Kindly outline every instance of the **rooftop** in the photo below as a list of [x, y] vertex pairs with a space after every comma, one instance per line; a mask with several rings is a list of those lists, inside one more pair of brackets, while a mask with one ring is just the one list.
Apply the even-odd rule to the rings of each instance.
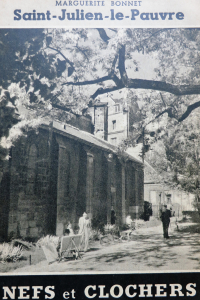
[[[77, 128], [68, 124], [56, 121], [52, 122], [48, 120], [44, 120], [42, 127], [47, 127], [51, 126], [53, 128], [54, 132], [57, 132], [65, 136], [67, 136], [74, 139], [75, 140], [83, 141], [84, 143], [90, 145], [88, 146], [94, 145], [99, 148], [105, 151], [110, 152], [117, 154], [117, 147], [111, 144], [106, 141], [99, 138], [85, 131], [80, 130]], [[123, 156], [127, 159], [135, 162], [141, 165], [142, 165], [142, 162], [138, 159], [127, 153], [124, 153]]]

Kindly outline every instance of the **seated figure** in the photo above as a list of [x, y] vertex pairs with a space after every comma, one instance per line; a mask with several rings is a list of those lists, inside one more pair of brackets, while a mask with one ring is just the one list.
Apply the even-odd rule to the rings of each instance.
[[72, 235], [74, 235], [74, 231], [73, 231], [71, 223], [69, 223], [67, 227], [68, 231], [69, 229], [69, 233], [70, 237]]
[[130, 229], [132, 222], [132, 220], [130, 215], [129, 214], [126, 218], [126, 224]]

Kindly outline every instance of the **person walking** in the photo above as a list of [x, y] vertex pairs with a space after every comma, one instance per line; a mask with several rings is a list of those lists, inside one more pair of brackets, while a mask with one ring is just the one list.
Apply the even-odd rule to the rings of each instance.
[[163, 226], [163, 234], [164, 238], [168, 239], [169, 238], [168, 231], [169, 226], [170, 222], [171, 212], [168, 208], [167, 210], [167, 205], [164, 205], [163, 209], [161, 213], [161, 219]]
[[84, 212], [82, 217], [80, 217], [79, 222], [79, 230], [78, 234], [82, 234], [81, 244], [84, 251], [85, 253], [88, 250], [89, 240], [91, 224], [89, 217], [88, 218], [87, 213]]

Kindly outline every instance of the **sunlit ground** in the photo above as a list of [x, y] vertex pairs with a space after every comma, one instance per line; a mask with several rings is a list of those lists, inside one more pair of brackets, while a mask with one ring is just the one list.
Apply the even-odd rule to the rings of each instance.
[[22, 268], [19, 268], [13, 271], [14, 273], [37, 272], [62, 272], [69, 273], [102, 272], [106, 271], [111, 272], [121, 272], [125, 271], [134, 272], [169, 271], [173, 271], [200, 270], [200, 240], [199, 225], [191, 224], [188, 223], [179, 225], [178, 232], [176, 226], [173, 221], [169, 230], [170, 238], [169, 240], [164, 239], [162, 233], [162, 228], [161, 224], [156, 227], [138, 229], [133, 232], [131, 239], [131, 241], [115, 242], [114, 244], [102, 245], [98, 242], [93, 242], [90, 246], [89, 251], [83, 255], [82, 259], [75, 261], [73, 260], [57, 262], [48, 265], [47, 261], [45, 260], [35, 265], [28, 265]]

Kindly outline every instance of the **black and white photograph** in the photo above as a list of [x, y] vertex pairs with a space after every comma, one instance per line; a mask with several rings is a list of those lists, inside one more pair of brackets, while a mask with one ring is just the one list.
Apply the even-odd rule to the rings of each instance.
[[[77, 274], [111, 272], [171, 272], [198, 271], [200, 267], [200, 97], [199, 75], [200, 71], [200, 28], [50, 28], [44, 29], [0, 28], [0, 142], [0, 274], [52, 273]], [[194, 292], [194, 286], [188, 286], [189, 296]], [[157, 13], [145, 17], [158, 19]], [[73, 13], [67, 13], [67, 19], [74, 18]]]

